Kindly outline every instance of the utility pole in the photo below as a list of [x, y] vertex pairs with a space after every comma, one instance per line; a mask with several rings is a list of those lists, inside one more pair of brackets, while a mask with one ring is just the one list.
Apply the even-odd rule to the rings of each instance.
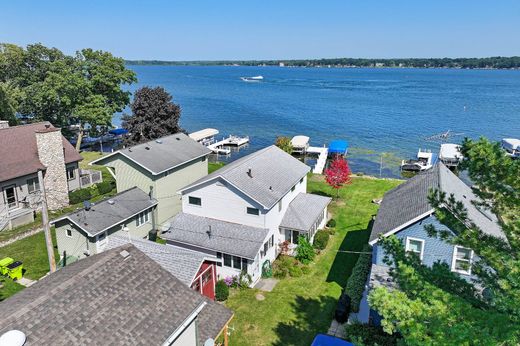
[[52, 238], [50, 230], [48, 214], [46, 195], [45, 188], [42, 171], [38, 169], [38, 179], [42, 194], [42, 221], [45, 238], [49, 264], [50, 272], [52, 273], [56, 271], [56, 267], [54, 255], [54, 250], [52, 242]]

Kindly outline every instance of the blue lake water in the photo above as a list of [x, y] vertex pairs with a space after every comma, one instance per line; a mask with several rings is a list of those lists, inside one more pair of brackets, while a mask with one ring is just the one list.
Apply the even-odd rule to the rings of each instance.
[[[232, 155], [232, 159], [271, 144], [278, 135], [292, 136], [302, 134], [311, 137], [311, 145], [322, 146], [334, 139], [347, 139], [351, 145], [349, 161], [353, 171], [379, 175], [380, 153], [386, 153], [383, 158], [383, 176], [397, 176], [399, 159], [413, 157], [419, 148], [438, 150], [439, 143], [426, 141], [425, 137], [450, 130], [465, 135], [453, 138], [451, 142], [460, 142], [464, 136], [475, 138], [483, 135], [497, 141], [505, 137], [520, 137], [520, 71], [433, 69], [349, 69], [207, 66], [128, 66], [136, 72], [139, 82], [131, 87], [131, 91], [142, 86], [162, 86], [173, 95], [174, 101], [182, 106], [181, 125], [190, 132], [209, 127], [218, 128], [222, 134], [250, 135], [251, 142], [248, 147]], [[243, 82], [240, 76], [265, 76], [262, 82]], [[121, 122], [117, 117], [113, 122], [117, 125]]]

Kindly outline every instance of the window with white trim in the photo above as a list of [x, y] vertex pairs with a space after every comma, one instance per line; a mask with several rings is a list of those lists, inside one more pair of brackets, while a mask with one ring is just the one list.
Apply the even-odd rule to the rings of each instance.
[[419, 257], [422, 262], [423, 258], [424, 250], [424, 245], [425, 241], [422, 239], [407, 237], [406, 239], [406, 243], [405, 250], [410, 253], [414, 253]]
[[192, 205], [201, 206], [202, 202], [201, 203], [201, 198], [192, 196], [189, 196], [188, 199], [189, 204]]
[[473, 255], [473, 250], [460, 246], [455, 246], [454, 249], [452, 263], [452, 271], [463, 274], [471, 275], [471, 270]]
[[66, 229], [66, 236], [68, 237], [72, 237], [72, 230], [70, 229]]
[[66, 170], [67, 175], [67, 179], [70, 180], [76, 179], [75, 178], [75, 167], [68, 167]]
[[149, 222], [149, 209], [138, 214], [136, 220], [136, 224], [138, 227], [144, 224]]
[[254, 215], [258, 216], [259, 214], [259, 209], [250, 207], [247, 207], [247, 214]]
[[247, 271], [247, 268], [248, 260], [244, 258], [238, 257], [240, 256], [235, 256], [223, 253], [222, 255], [223, 259], [223, 265], [226, 267], [243, 270], [243, 271]]
[[29, 193], [33, 193], [39, 191], [40, 191], [39, 181], [38, 178], [32, 178], [27, 180], [28, 191]]

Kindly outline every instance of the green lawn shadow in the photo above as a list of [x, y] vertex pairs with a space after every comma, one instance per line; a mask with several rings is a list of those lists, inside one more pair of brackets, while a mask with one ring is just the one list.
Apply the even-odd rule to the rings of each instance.
[[335, 282], [342, 287], [345, 287], [347, 281], [351, 274], [352, 270], [360, 254], [341, 252], [342, 251], [361, 251], [366, 243], [367, 244], [373, 222], [371, 220], [367, 228], [348, 231], [340, 246], [327, 276], [326, 282]]

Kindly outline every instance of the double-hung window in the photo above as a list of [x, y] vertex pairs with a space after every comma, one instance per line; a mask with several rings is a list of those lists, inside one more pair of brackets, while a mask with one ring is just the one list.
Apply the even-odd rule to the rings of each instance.
[[27, 179], [28, 192], [31, 193], [33, 193], [39, 191], [40, 191], [39, 181], [38, 178]]
[[419, 239], [410, 237], [406, 237], [406, 244], [405, 248], [407, 252], [416, 254], [420, 259], [421, 261], [423, 260], [424, 250], [424, 245], [425, 241], [423, 239]]
[[473, 257], [473, 250], [459, 246], [455, 246], [453, 255], [452, 264], [452, 271], [463, 274], [471, 275], [471, 268]]
[[147, 210], [142, 212], [137, 215], [136, 224], [138, 226], [140, 226], [148, 222], [149, 222], [149, 210]]
[[70, 167], [66, 169], [67, 177], [68, 180], [72, 180], [75, 179], [75, 169], [76, 171], [75, 167]]

